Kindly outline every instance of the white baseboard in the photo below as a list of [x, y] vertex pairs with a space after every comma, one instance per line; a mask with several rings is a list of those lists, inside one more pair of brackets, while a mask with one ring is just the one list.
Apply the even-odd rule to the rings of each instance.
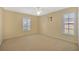
[[67, 41], [69, 40], [64, 40], [64, 38], [54, 37], [44, 34], [40, 34], [46, 36], [50, 38], [54, 38], [62, 40], [70, 43], [73, 43], [77, 45], [79, 44], [77, 42]]
[[27, 35], [25, 34], [23, 35], [19, 35], [7, 38], [4, 38], [4, 40], [13, 39], [25, 36], [31, 36], [29, 35], [39, 34], [37, 33], [32, 33]]

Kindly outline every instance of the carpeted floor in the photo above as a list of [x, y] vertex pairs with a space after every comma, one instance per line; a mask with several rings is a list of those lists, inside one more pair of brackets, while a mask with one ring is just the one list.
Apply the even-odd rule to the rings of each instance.
[[68, 41], [59, 40], [61, 39], [52, 38], [38, 34], [39, 35], [35, 35], [25, 36], [13, 39], [4, 40], [0, 48], [1, 51], [77, 51], [78, 49], [76, 44], [67, 42]]

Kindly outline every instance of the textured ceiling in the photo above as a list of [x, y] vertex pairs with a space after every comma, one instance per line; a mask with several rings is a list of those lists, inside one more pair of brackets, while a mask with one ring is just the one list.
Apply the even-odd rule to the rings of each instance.
[[[27, 14], [32, 15], [33, 15], [37, 16], [36, 9], [35, 7], [6, 7], [3, 9], [8, 10], [18, 12]], [[42, 11], [40, 15], [41, 17], [41, 15], [45, 15], [49, 13], [57, 11], [63, 9], [68, 8], [66, 7], [40, 7]]]

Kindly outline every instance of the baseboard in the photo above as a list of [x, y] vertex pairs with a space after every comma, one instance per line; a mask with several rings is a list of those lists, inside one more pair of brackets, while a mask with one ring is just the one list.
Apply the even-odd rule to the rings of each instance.
[[35, 34], [35, 35], [40, 33], [32, 33], [32, 34], [25, 35], [17, 36], [5, 39], [4, 40], [14, 39], [17, 38], [27, 36], [34, 35]]
[[62, 38], [54, 37], [41, 33], [39, 34], [46, 36], [50, 38], [53, 38], [65, 41], [71, 43], [76, 44], [74, 45], [78, 45], [78, 43], [76, 42], [69, 41]]

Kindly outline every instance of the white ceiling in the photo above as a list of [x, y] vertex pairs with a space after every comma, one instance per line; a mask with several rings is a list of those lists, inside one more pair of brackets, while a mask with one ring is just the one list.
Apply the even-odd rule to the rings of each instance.
[[[35, 8], [36, 7], [6, 7], [3, 9], [12, 11], [16, 12], [25, 13], [30, 15], [34, 15], [37, 16], [37, 14]], [[45, 15], [49, 13], [57, 11], [68, 7], [40, 7], [42, 11], [40, 15], [41, 17], [41, 15]]]

